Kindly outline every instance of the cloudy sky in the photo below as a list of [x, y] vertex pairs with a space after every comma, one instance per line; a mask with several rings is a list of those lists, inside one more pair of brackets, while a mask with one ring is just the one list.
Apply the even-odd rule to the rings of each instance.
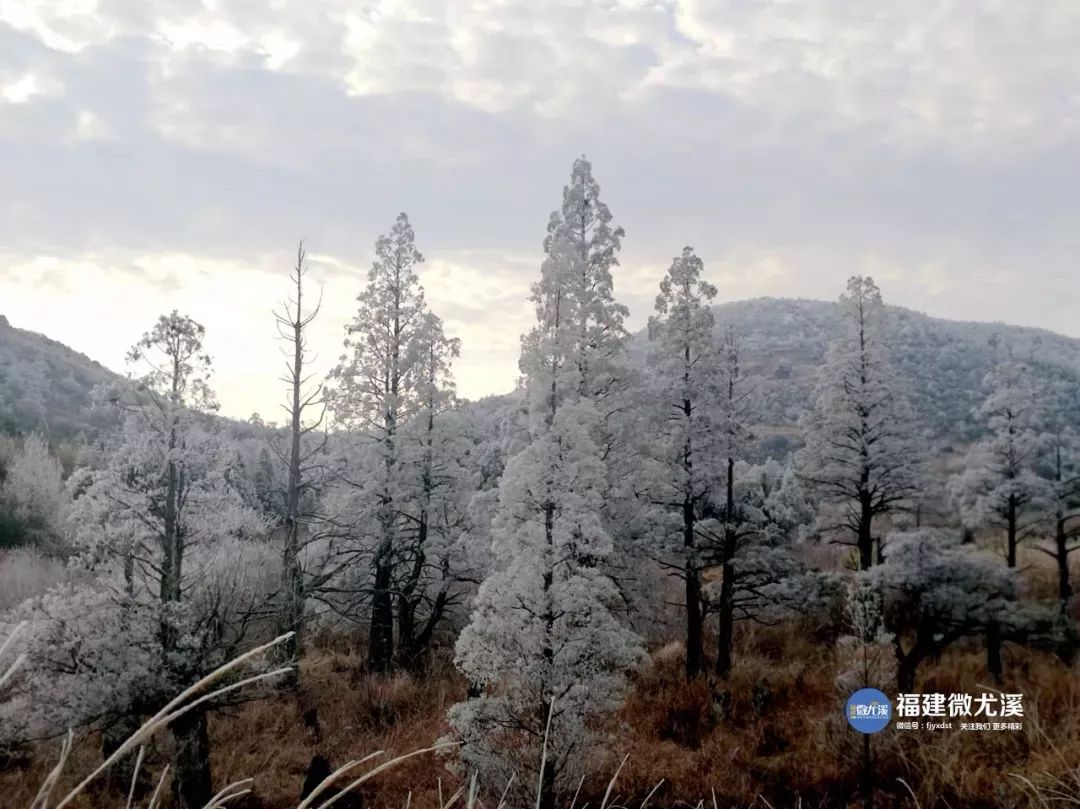
[[576, 156], [587, 154], [616, 219], [627, 231], [616, 288], [638, 325], [645, 323], [661, 272], [685, 243], [698, 248], [723, 300], [765, 295], [835, 298], [850, 273], [873, 273], [889, 301], [947, 318], [1012, 321], [1080, 336], [1080, 5], [1064, 0], [380, 0], [0, 0], [0, 310], [17, 326], [46, 333], [119, 370], [126, 350], [163, 310], [178, 308], [206, 324], [225, 413], [274, 415], [280, 363], [270, 312], [281, 297], [297, 239], [305, 237], [326, 302], [315, 335], [324, 368], [334, 361], [378, 234], [407, 210], [427, 261], [420, 275], [433, 308], [463, 342], [458, 386], [468, 397], [509, 389], [516, 374], [518, 335], [528, 326], [527, 288], [538, 272], [544, 227]]

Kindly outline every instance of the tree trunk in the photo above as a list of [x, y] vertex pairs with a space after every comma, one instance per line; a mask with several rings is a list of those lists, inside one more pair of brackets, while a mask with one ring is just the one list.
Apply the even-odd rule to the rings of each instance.
[[897, 664], [897, 685], [899, 693], [910, 693], [914, 691], [918, 666], [932, 649], [926, 642], [925, 630], [921, 630], [916, 636], [914, 644], [910, 650], [905, 653], [899, 636], [894, 636], [893, 642]]
[[209, 742], [206, 711], [196, 707], [174, 721], [171, 727], [176, 746], [175, 767], [173, 781], [174, 805], [176, 809], [203, 809], [213, 796], [209, 752]]
[[285, 601], [281, 615], [279, 630], [283, 633], [292, 632], [291, 637], [282, 645], [281, 656], [286, 661], [292, 662], [293, 666], [285, 677], [285, 688], [296, 689], [299, 684], [299, 658], [303, 649], [302, 636], [302, 625], [304, 609], [304, 597], [303, 576], [299, 561], [299, 542], [298, 523], [291, 512], [286, 518], [285, 529], [285, 546], [283, 552], [283, 588]]
[[703, 662], [703, 625], [699, 566], [694, 546], [694, 517], [692, 501], [687, 497], [683, 505], [684, 527], [684, 545], [686, 550], [685, 577], [685, 593], [687, 621], [687, 629], [685, 675], [687, 679], [692, 679], [701, 673]]
[[384, 549], [380, 549], [375, 565], [375, 576], [369, 636], [368, 665], [371, 670], [378, 673], [386, 673], [392, 670], [394, 649], [393, 636], [394, 610], [391, 590], [392, 576], [392, 568], [389, 558], [389, 553]]
[[872, 509], [869, 493], [864, 491], [860, 495], [860, 515], [858, 524], [857, 543], [860, 559], [860, 570], [868, 570], [874, 565], [874, 545], [872, 533]]
[[[405, 668], [413, 667], [418, 650], [417, 639], [417, 609], [423, 594], [417, 594], [426, 564], [426, 556], [425, 549], [428, 532], [426, 505], [421, 514], [418, 529], [414, 559], [405, 581], [400, 585], [397, 597], [397, 624], [398, 628], [397, 651], [398, 660]], [[429, 485], [429, 476], [425, 474], [425, 486]]]
[[557, 797], [555, 783], [555, 771], [554, 762], [547, 760], [544, 765], [539, 790], [539, 809], [555, 809], [557, 801]]
[[398, 636], [396, 644], [396, 654], [400, 665], [406, 668], [411, 667], [416, 641], [416, 625], [415, 616], [416, 606], [409, 595], [399, 592], [397, 599], [397, 620]]
[[426, 668], [429, 656], [430, 647], [435, 630], [445, 615], [448, 598], [448, 592], [444, 587], [437, 595], [432, 605], [431, 611], [421, 630], [415, 635], [409, 648], [408, 665], [413, 672], [421, 672]]
[[726, 513], [727, 525], [724, 530], [724, 538], [721, 551], [722, 575], [721, 589], [718, 610], [718, 650], [715, 670], [718, 677], [724, 680], [730, 675], [733, 655], [734, 610], [735, 582], [734, 558], [737, 548], [737, 541], [735, 524], [734, 487], [734, 458], [730, 456], [727, 460], [726, 500]]
[[898, 656], [897, 664], [897, 685], [899, 693], [910, 693], [914, 691], [917, 671], [918, 661], [914, 656], [910, 655]]
[[1055, 557], [1058, 575], [1058, 584], [1060, 607], [1062, 614], [1067, 614], [1069, 605], [1072, 595], [1072, 590], [1070, 581], [1069, 556], [1067, 544], [1068, 540], [1066, 529], [1066, 521], [1063, 515], [1059, 511], [1056, 522], [1055, 547]]
[[1018, 528], [1018, 520], [1017, 507], [1014, 497], [1010, 496], [1008, 503], [1007, 522], [1007, 566], [1015, 569], [1017, 562]]
[[873, 762], [871, 750], [871, 740], [869, 734], [863, 734], [862, 757], [862, 762], [860, 784], [863, 801], [863, 809], [873, 809], [874, 801], [873, 791], [874, 785], [874, 779]]
[[725, 680], [731, 673], [733, 657], [734, 612], [733, 585], [731, 581], [734, 574], [733, 565], [729, 562], [725, 562], [722, 569], [723, 581], [721, 585], [720, 603], [718, 609], [718, 646], [715, 670], [718, 677]]
[[1002, 641], [1000, 627], [995, 619], [988, 624], [986, 634], [987, 668], [995, 683], [1001, 685], [1003, 678]]

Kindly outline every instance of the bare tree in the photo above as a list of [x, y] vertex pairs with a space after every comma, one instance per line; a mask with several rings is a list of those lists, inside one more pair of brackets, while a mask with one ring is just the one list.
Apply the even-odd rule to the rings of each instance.
[[[304, 280], [307, 273], [306, 253], [302, 240], [298, 245], [296, 263], [289, 278], [295, 293], [283, 305], [281, 311], [274, 313], [279, 336], [288, 344], [290, 355], [286, 362], [287, 373], [281, 380], [289, 386], [289, 399], [284, 408], [288, 414], [289, 442], [287, 452], [275, 451], [287, 466], [287, 477], [283, 523], [284, 542], [282, 552], [282, 601], [278, 620], [281, 633], [293, 633], [281, 646], [282, 653], [295, 660], [302, 651], [306, 592], [301, 556], [301, 528], [308, 516], [303, 505], [304, 497], [313, 484], [309, 474], [318, 466], [313, 463], [325, 448], [326, 434], [317, 442], [305, 446], [304, 437], [320, 429], [324, 423], [325, 409], [321, 384], [311, 386], [312, 374], [305, 372], [312, 358], [308, 347], [307, 330], [320, 311], [322, 296], [310, 312], [304, 310]], [[291, 687], [298, 685], [299, 669], [293, 666], [288, 680]], [[317, 418], [305, 424], [305, 415], [314, 408], [320, 408]]]

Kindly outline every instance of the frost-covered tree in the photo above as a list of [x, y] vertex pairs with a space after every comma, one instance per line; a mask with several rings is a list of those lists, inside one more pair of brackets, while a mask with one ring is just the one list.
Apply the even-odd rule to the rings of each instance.
[[1054, 401], [1050, 421], [1048, 459], [1052, 508], [1051, 529], [1052, 537], [1048, 547], [1041, 547], [1054, 561], [1057, 570], [1060, 611], [1066, 614], [1073, 592], [1070, 577], [1070, 556], [1080, 550], [1080, 436], [1070, 423], [1069, 414], [1080, 413], [1080, 380], [1074, 378], [1056, 386], [1050, 394]]
[[583, 157], [573, 161], [570, 183], [564, 187], [562, 207], [552, 213], [544, 243], [545, 252], [550, 256], [557, 250], [563, 253], [562, 260], [567, 261], [566, 293], [574, 297], [576, 311], [577, 347], [573, 361], [577, 376], [575, 383], [579, 396], [601, 400], [618, 389], [622, 382], [620, 367], [626, 334], [624, 323], [628, 310], [614, 299], [612, 268], [618, 265], [618, 253], [624, 233], [623, 227], [612, 227], [612, 213], [600, 197], [600, 188], [592, 173], [591, 163]]
[[532, 296], [539, 323], [522, 341], [521, 369], [526, 378], [530, 423], [530, 443], [508, 462], [500, 484], [498, 507], [492, 523], [492, 551], [497, 567], [481, 585], [470, 622], [457, 641], [455, 663], [476, 687], [475, 695], [450, 709], [450, 725], [463, 742], [462, 758], [493, 784], [518, 771], [519, 783], [527, 773], [538, 772], [540, 809], [551, 809], [575, 780], [596, 719], [617, 705], [627, 672], [639, 662], [642, 652], [635, 636], [619, 624], [614, 612], [618, 595], [602, 564], [614, 546], [600, 516], [608, 473], [596, 438], [603, 416], [581, 384], [583, 369], [595, 368], [599, 358], [591, 347], [603, 342], [601, 333], [582, 343], [583, 323], [610, 323], [610, 315], [587, 310], [589, 302], [578, 295], [579, 254], [572, 240], [558, 235], [547, 243], [547, 257]]
[[[364, 479], [356, 484], [364, 490], [358, 499], [379, 528], [370, 552], [368, 666], [379, 673], [391, 670], [394, 659], [394, 580], [400, 549], [403, 452], [399, 433], [404, 422], [418, 410], [423, 364], [418, 339], [426, 323], [423, 291], [415, 271], [424, 258], [415, 245], [415, 233], [406, 215], [401, 213], [389, 233], [378, 238], [366, 289], [358, 296], [359, 308], [348, 329], [347, 351], [331, 376], [333, 384], [327, 396], [337, 423], [368, 446], [377, 458], [374, 480]], [[359, 516], [354, 523], [362, 526], [368, 519]]]
[[867, 569], [875, 563], [875, 540], [879, 558], [883, 556], [881, 544], [874, 532], [875, 520], [908, 504], [917, 494], [921, 452], [917, 444], [914, 418], [902, 384], [893, 372], [885, 352], [885, 317], [880, 290], [870, 277], [852, 276], [840, 301], [848, 333], [830, 346], [815, 389], [812, 406], [800, 422], [807, 443], [797, 456], [803, 481], [836, 513], [824, 528], [841, 530], [851, 538], [838, 541], [858, 548], [860, 569]]
[[836, 681], [841, 694], [848, 695], [862, 688], [872, 687], [885, 689], [887, 680], [895, 677], [895, 656], [884, 623], [884, 608], [881, 591], [876, 582], [866, 573], [857, 573], [847, 582], [844, 592], [844, 634], [840, 639], [838, 647], [844, 664]]
[[462, 446], [463, 435], [448, 432], [446, 415], [455, 406], [455, 389], [451, 365], [460, 352], [460, 340], [446, 337], [441, 319], [429, 312], [423, 315], [413, 346], [416, 356], [416, 410], [411, 423], [403, 429], [403, 463], [406, 468], [401, 558], [402, 571], [397, 582], [398, 659], [409, 668], [421, 662], [436, 629], [445, 618], [461, 568], [456, 556], [456, 541], [466, 522], [466, 504], [464, 485], [470, 481], [466, 448]]
[[18, 526], [22, 543], [33, 545], [45, 551], [58, 551], [61, 540], [67, 502], [61, 464], [50, 452], [47, 442], [37, 433], [24, 438], [22, 446], [8, 467], [0, 489], [0, 513]]
[[981, 553], [961, 544], [958, 537], [928, 530], [893, 534], [890, 538], [890, 551], [884, 562], [865, 575], [881, 592], [885, 626], [892, 637], [897, 666], [897, 686], [900, 692], [913, 692], [919, 666], [962, 637], [984, 634], [988, 626], [1001, 623], [1015, 598], [1015, 580], [1013, 572]]
[[976, 413], [986, 427], [986, 435], [972, 447], [967, 457], [964, 470], [949, 481], [949, 493], [967, 525], [974, 527], [989, 526], [1004, 533], [1007, 567], [1016, 568], [1018, 546], [1034, 533], [1047, 508], [1051, 490], [1047, 481], [1038, 474], [1037, 467], [1044, 449], [1039, 393], [1027, 365], [1010, 358], [996, 365], [983, 382], [989, 393]]
[[[711, 542], [709, 557], [711, 562], [721, 568], [721, 578], [715, 606], [718, 617], [718, 651], [715, 669], [719, 677], [727, 677], [730, 672], [736, 614], [736, 595], [739, 585], [735, 560], [746, 540], [758, 537], [764, 526], [754, 515], [761, 515], [759, 511], [748, 513], [745, 504], [736, 500], [736, 463], [745, 457], [749, 443], [754, 439], [752, 429], [757, 420], [752, 393], [742, 372], [740, 339], [733, 327], [727, 327], [720, 348], [721, 363], [720, 416], [715, 428], [722, 464], [722, 497], [715, 497], [706, 505], [713, 522], [708, 530]], [[796, 484], [791, 480], [788, 488]]]
[[[854, 692], [864, 688], [885, 688], [894, 668], [889, 636], [885, 630], [881, 592], [866, 572], [859, 572], [848, 581], [844, 594], [844, 620], [846, 633], [839, 639], [838, 650], [842, 668], [837, 678], [837, 686], [842, 700]], [[865, 806], [873, 806], [874, 765], [870, 735], [864, 734], [861, 739], [860, 786]]]
[[648, 501], [662, 510], [648, 540], [651, 546], [659, 539], [662, 547], [649, 549], [662, 565], [683, 581], [686, 628], [686, 677], [696, 677], [703, 669], [703, 601], [701, 587], [702, 562], [698, 527], [709, 493], [718, 486], [720, 409], [721, 400], [720, 357], [715, 345], [713, 316], [709, 305], [716, 294], [716, 288], [702, 279], [703, 261], [687, 246], [662, 279], [655, 306], [657, 314], [649, 320], [651, 383], [648, 400], [653, 406], [655, 437], [649, 442], [643, 486]]
[[794, 547], [814, 518], [814, 511], [793, 468], [770, 459], [759, 466], [740, 461], [725, 470], [723, 506], [708, 508], [709, 518], [699, 525], [705, 562], [720, 571], [719, 581], [710, 582], [705, 591], [709, 608], [718, 615], [718, 647], [715, 671], [719, 677], [725, 678], [732, 672], [734, 627], [738, 621], [771, 622], [790, 610], [809, 611], [818, 599], [819, 581], [798, 561]]
[[[209, 383], [210, 361], [203, 349], [204, 327], [175, 311], [162, 317], [129, 353], [134, 384], [108, 393], [107, 402], [125, 415], [122, 427], [107, 444], [98, 466], [73, 475], [77, 495], [70, 518], [72, 542], [84, 562], [98, 574], [98, 585], [109, 590], [119, 606], [119, 628], [150, 614], [155, 622], [157, 675], [138, 704], [127, 706], [130, 715], [169, 698], [221, 663], [244, 643], [253, 611], [268, 593], [250, 585], [260, 566], [250, 565], [246, 554], [267, 527], [230, 482], [230, 465], [235, 458], [209, 414], [217, 408]], [[206, 706], [180, 717], [171, 727], [176, 743], [174, 794], [178, 807], [202, 807], [212, 795]], [[120, 657], [127, 653], [127, 634], [122, 631], [111, 636]], [[97, 671], [76, 666], [76, 670], [93, 679]], [[87, 716], [74, 716], [71, 724], [83, 723]]]

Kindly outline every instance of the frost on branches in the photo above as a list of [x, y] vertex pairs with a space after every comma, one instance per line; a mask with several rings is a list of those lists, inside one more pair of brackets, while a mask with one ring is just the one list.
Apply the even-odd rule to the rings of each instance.
[[441, 319], [427, 309], [416, 269], [424, 258], [415, 245], [415, 234], [406, 215], [400, 214], [390, 232], [376, 241], [376, 256], [355, 317], [348, 327], [347, 353], [332, 374], [327, 400], [342, 430], [342, 473], [324, 497], [323, 507], [340, 533], [335, 575], [322, 599], [342, 615], [368, 615], [368, 667], [384, 673], [399, 665], [414, 668], [422, 663], [435, 628], [447, 617], [447, 609], [461, 597], [462, 556], [458, 545], [467, 506], [465, 490], [471, 474], [466, 465], [475, 457], [461, 435], [454, 436], [448, 428], [456, 402], [452, 366], [460, 350], [458, 339], [446, 337]]
[[369, 271], [367, 287], [359, 297], [356, 316], [347, 328], [346, 353], [332, 373], [328, 399], [337, 422], [363, 445], [362, 451], [368, 456], [363, 483], [358, 483], [355, 504], [366, 514], [353, 516], [355, 526], [371, 522], [378, 526], [377, 536], [355, 537], [373, 546], [363, 551], [370, 569], [370, 582], [364, 586], [370, 593], [370, 619], [368, 629], [368, 664], [373, 671], [388, 672], [394, 665], [394, 582], [401, 529], [400, 508], [404, 471], [400, 435], [403, 422], [417, 409], [416, 386], [421, 370], [416, 342], [424, 321], [425, 302], [415, 268], [425, 260], [415, 245], [415, 234], [406, 214], [399, 214], [389, 234], [381, 235], [376, 243], [376, 257]]
[[[175, 312], [161, 319], [130, 352], [135, 384], [97, 392], [103, 406], [118, 409], [125, 419], [90, 466], [75, 471], [69, 484], [74, 496], [69, 519], [69, 543], [83, 569], [84, 583], [54, 591], [22, 607], [32, 631], [25, 634], [29, 662], [16, 684], [25, 703], [50, 706], [35, 717], [38, 733], [57, 734], [71, 726], [104, 725], [106, 747], [110, 744], [109, 728], [119, 723], [121, 734], [139, 715], [155, 710], [183, 689], [242, 650], [255, 614], [277, 583], [276, 561], [262, 540], [267, 526], [230, 483], [234, 454], [207, 414], [216, 408], [208, 383], [209, 361], [202, 350], [203, 328]], [[177, 746], [174, 786], [176, 806], [202, 807], [210, 797], [209, 745], [205, 711], [194, 710], [173, 725]]]
[[1011, 359], [998, 364], [987, 376], [983, 383], [990, 393], [975, 413], [986, 426], [987, 434], [973, 446], [967, 457], [964, 470], [949, 482], [949, 491], [966, 524], [972, 527], [989, 526], [1004, 533], [1006, 561], [1010, 568], [1016, 568], [1018, 546], [1035, 531], [1053, 496], [1051, 483], [1038, 475], [1036, 469], [1042, 453], [1044, 438], [1041, 432], [1040, 396], [1028, 366]]
[[814, 511], [792, 467], [769, 458], [762, 464], [749, 464], [740, 460], [730, 469], [733, 481], [728, 504], [698, 525], [705, 563], [720, 573], [720, 578], [709, 581], [703, 589], [708, 610], [717, 614], [719, 625], [716, 670], [718, 677], [728, 677], [732, 665], [734, 625], [741, 621], [769, 623], [792, 611], [809, 612], [821, 601], [823, 580], [820, 575], [807, 571], [796, 555], [796, 545], [814, 519]]
[[22, 446], [7, 469], [0, 488], [0, 518], [13, 521], [17, 539], [22, 544], [28, 544], [48, 552], [54, 552], [60, 549], [67, 498], [64, 488], [62, 466], [50, 453], [47, 442], [40, 435], [34, 434], [25, 438]]
[[618, 705], [627, 673], [640, 663], [644, 654], [636, 636], [620, 624], [614, 613], [620, 595], [601, 564], [612, 552], [613, 542], [600, 517], [608, 472], [597, 440], [603, 417], [591, 395], [598, 391], [583, 383], [583, 369], [596, 368], [604, 356], [595, 351], [611, 337], [609, 331], [619, 316], [582, 290], [580, 253], [573, 240], [557, 232], [545, 242], [547, 256], [533, 294], [538, 324], [524, 339], [520, 365], [525, 376], [530, 418], [530, 442], [505, 467], [491, 529], [495, 570], [481, 585], [470, 622], [457, 641], [455, 661], [479, 694], [451, 708], [449, 719], [454, 732], [464, 743], [461, 754], [465, 764], [500, 789], [514, 772], [519, 785], [539, 775], [541, 808], [551, 809], [581, 775], [595, 720]]
[[864, 575], [880, 593], [884, 625], [891, 636], [896, 658], [897, 686], [900, 692], [913, 692], [918, 666], [927, 659], [938, 656], [951, 644], [962, 638], [983, 633], [991, 626], [1000, 626], [1013, 606], [1016, 584], [1013, 573], [992, 558], [961, 544], [959, 538], [936, 531], [920, 530], [893, 534], [890, 538], [890, 552], [884, 563]]
[[884, 351], [885, 316], [880, 291], [870, 277], [855, 276], [848, 280], [847, 291], [840, 299], [848, 329], [846, 336], [829, 347], [810, 410], [801, 421], [806, 444], [797, 457], [804, 482], [832, 509], [824, 528], [837, 529], [852, 537], [841, 542], [857, 547], [860, 569], [867, 569], [885, 556], [881, 539], [873, 533], [877, 518], [908, 505], [917, 493], [922, 451], [918, 444], [914, 418], [900, 380], [895, 376]]
[[661, 283], [655, 306], [657, 314], [649, 319], [651, 373], [645, 404], [648, 425], [644, 468], [638, 477], [641, 494], [652, 510], [646, 553], [683, 582], [686, 629], [686, 677], [697, 677], [703, 666], [703, 624], [705, 608], [701, 579], [703, 569], [701, 523], [713, 497], [723, 490], [725, 405], [723, 365], [714, 337], [715, 324], [710, 306], [717, 288], [702, 279], [703, 263], [689, 246], [674, 260]]

